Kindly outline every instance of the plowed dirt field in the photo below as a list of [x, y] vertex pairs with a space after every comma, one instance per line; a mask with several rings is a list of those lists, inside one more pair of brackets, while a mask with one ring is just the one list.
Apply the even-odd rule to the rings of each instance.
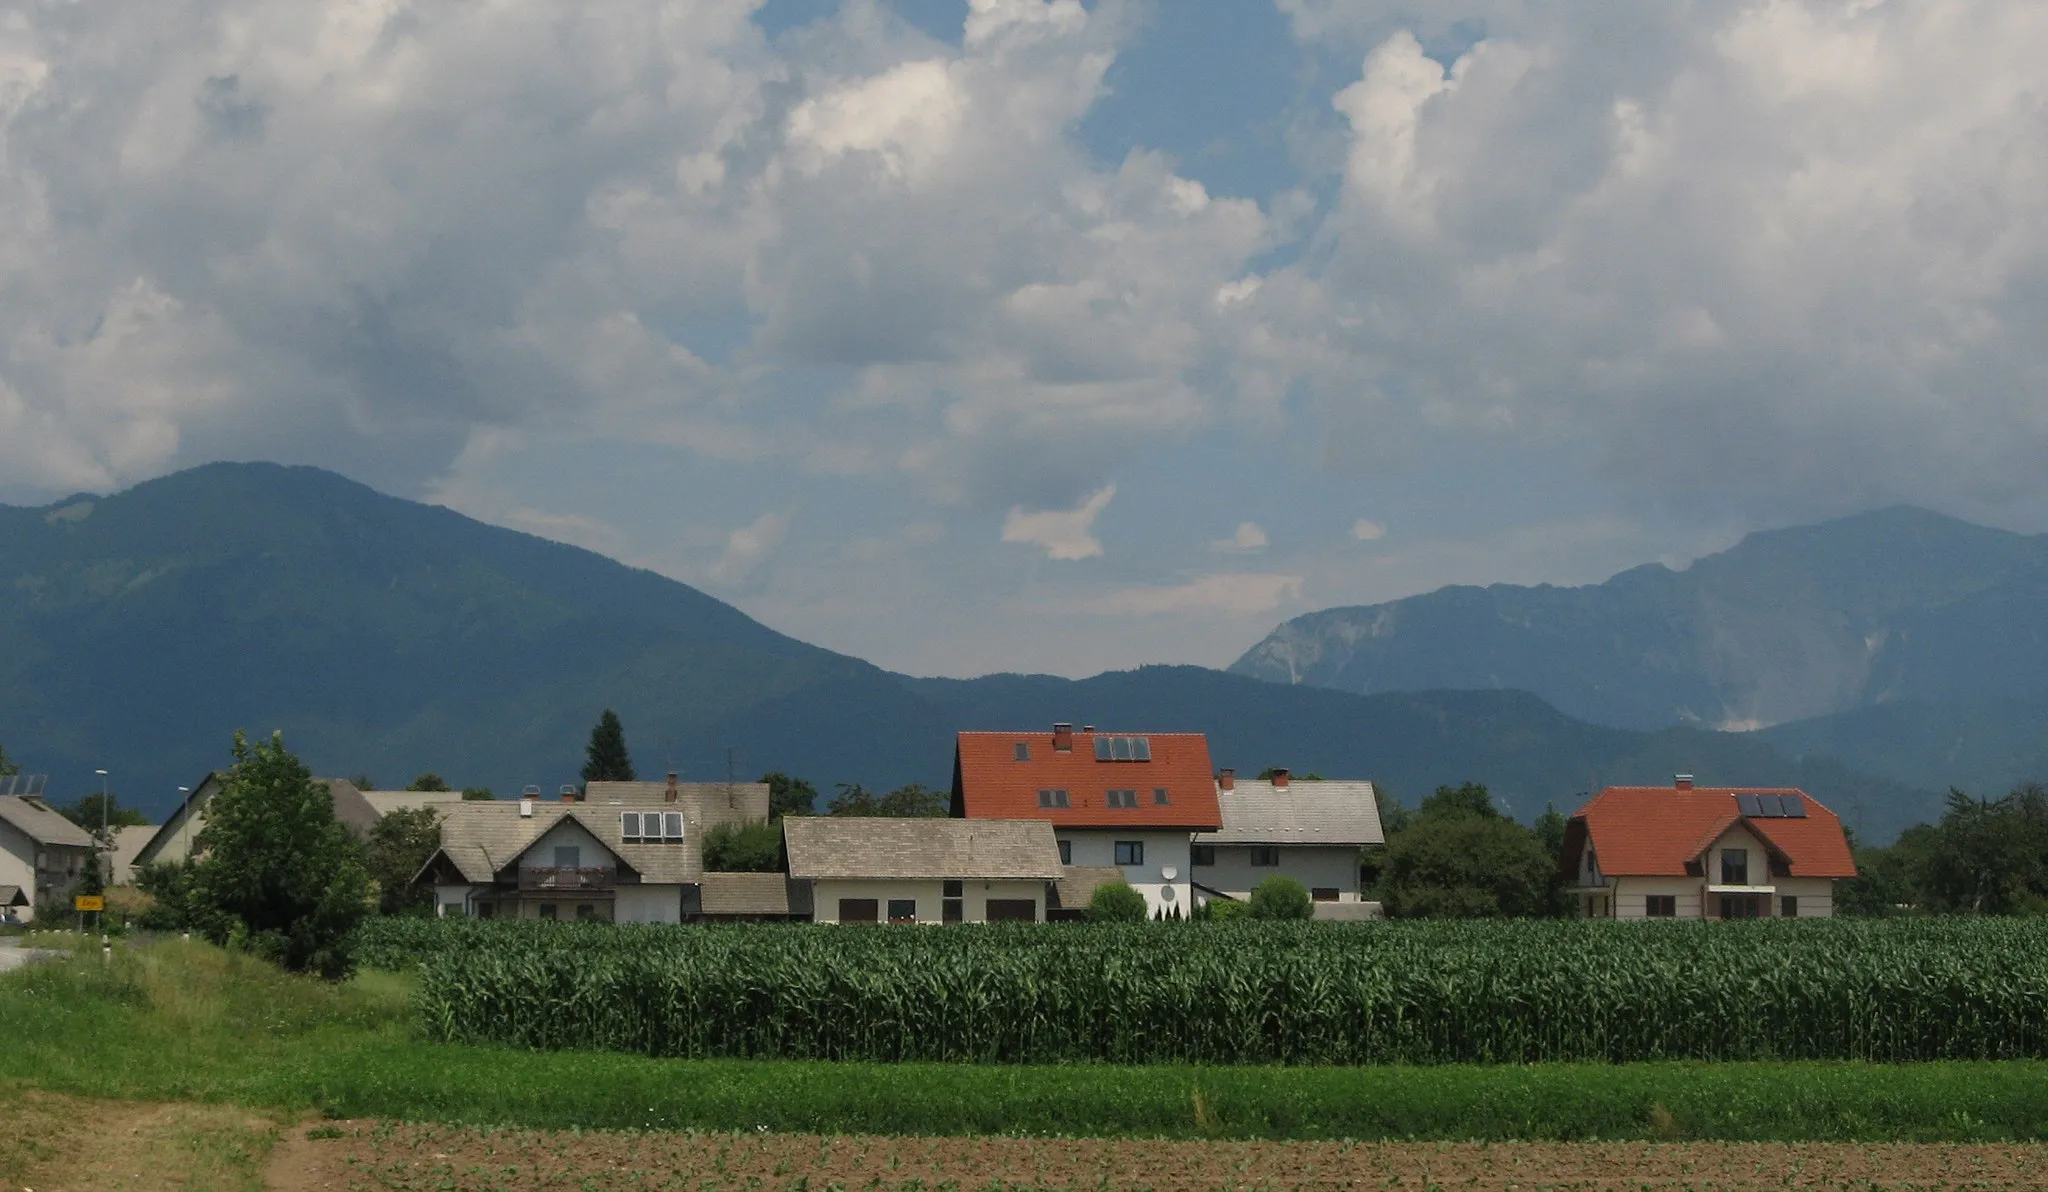
[[1584, 1189], [2018, 1189], [2048, 1186], [2048, 1145], [1665, 1144], [1379, 1144], [977, 1139], [504, 1131], [344, 1122], [291, 1128], [281, 1139], [265, 1172], [270, 1187], [295, 1192], [342, 1190], [521, 1192], [544, 1189], [688, 1189], [697, 1192], [985, 1189], [1211, 1190], [1216, 1189]]

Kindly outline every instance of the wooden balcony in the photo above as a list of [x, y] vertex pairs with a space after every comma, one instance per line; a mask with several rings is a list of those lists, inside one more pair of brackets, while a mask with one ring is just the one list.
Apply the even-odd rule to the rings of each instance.
[[608, 867], [593, 868], [535, 867], [519, 869], [519, 889], [525, 891], [593, 892], [612, 891], [616, 883], [616, 870]]

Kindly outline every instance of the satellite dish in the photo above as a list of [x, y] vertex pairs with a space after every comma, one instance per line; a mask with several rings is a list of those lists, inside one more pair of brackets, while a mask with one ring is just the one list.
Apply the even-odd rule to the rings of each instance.
[[1160, 871], [1163, 880], [1170, 883], [1176, 879], [1177, 875], [1177, 869], [1172, 866], [1164, 866]]

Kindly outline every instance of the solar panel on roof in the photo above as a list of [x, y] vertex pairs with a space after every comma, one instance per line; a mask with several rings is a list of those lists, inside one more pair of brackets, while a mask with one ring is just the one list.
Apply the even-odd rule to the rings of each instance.
[[1802, 796], [1798, 794], [1790, 794], [1781, 796], [1783, 807], [1783, 814], [1790, 818], [1806, 818], [1808, 813]]
[[1742, 815], [1752, 817], [1761, 817], [1763, 813], [1760, 806], [1758, 796], [1752, 793], [1737, 793], [1738, 809]]
[[1130, 737], [1118, 737], [1113, 739], [1113, 756], [1116, 761], [1128, 761], [1132, 759], [1132, 749]]
[[1149, 738], [1145, 737], [1132, 737], [1134, 761], [1151, 761]]
[[1773, 794], [1761, 793], [1755, 796], [1759, 804], [1760, 814], [1764, 817], [1773, 818], [1780, 817], [1782, 813], [1780, 807], [1777, 796]]
[[1095, 753], [1098, 761], [1107, 761], [1112, 760], [1112, 743], [1110, 738], [1098, 736], [1095, 740]]

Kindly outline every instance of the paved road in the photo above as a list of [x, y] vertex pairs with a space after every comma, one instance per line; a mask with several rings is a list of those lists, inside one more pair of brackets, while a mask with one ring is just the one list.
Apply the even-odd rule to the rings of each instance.
[[21, 947], [19, 937], [0, 937], [0, 973], [5, 973], [48, 954], [46, 951]]

